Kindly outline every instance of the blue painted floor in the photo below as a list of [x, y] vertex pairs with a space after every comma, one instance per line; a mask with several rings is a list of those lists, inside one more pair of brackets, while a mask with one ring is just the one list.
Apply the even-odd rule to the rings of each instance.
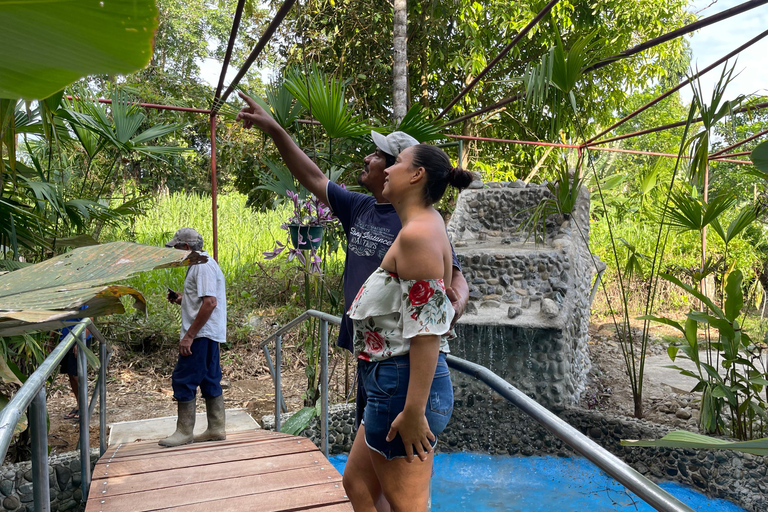
[[[625, 491], [623, 486], [608, 476], [587, 460], [582, 458], [536, 457], [509, 457], [461, 452], [437, 455], [435, 459], [435, 474], [432, 481], [432, 511], [457, 512], [487, 512], [496, 511], [519, 512], [610, 512], [617, 511], [654, 512], [652, 508], [634, 495]], [[741, 508], [725, 500], [711, 499], [693, 489], [666, 481], [661, 486], [697, 512], [745, 512]], [[342, 473], [347, 455], [331, 456], [331, 463]]]

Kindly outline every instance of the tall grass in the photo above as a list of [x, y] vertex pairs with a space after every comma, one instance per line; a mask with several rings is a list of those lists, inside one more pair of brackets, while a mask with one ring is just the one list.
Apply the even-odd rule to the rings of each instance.
[[[218, 262], [227, 280], [228, 285], [235, 283], [244, 272], [248, 272], [254, 262], [263, 260], [263, 252], [272, 250], [276, 239], [285, 242], [285, 231], [279, 228], [289, 214], [289, 207], [282, 206], [257, 213], [246, 206], [247, 196], [237, 193], [218, 196]], [[131, 226], [104, 233], [104, 241], [129, 238], [138, 243], [157, 246], [162, 246], [171, 239], [176, 230], [181, 227], [193, 227], [204, 237], [204, 249], [212, 256], [213, 238], [211, 215], [211, 198], [197, 194], [175, 193], [157, 198], [154, 204], [149, 206], [145, 215], [134, 218]], [[131, 279], [128, 283], [146, 294], [164, 294], [168, 287], [179, 290], [183, 284], [185, 273], [184, 269], [163, 269], [145, 273]]]

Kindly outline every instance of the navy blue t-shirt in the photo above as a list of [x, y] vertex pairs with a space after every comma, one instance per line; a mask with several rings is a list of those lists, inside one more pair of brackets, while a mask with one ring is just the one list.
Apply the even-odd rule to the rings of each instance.
[[[330, 208], [340, 221], [347, 237], [347, 248], [343, 278], [345, 313], [351, 304], [360, 288], [368, 277], [380, 266], [382, 260], [402, 227], [400, 220], [393, 206], [388, 203], [377, 203], [374, 197], [360, 193], [348, 191], [330, 180], [326, 190]], [[353, 352], [353, 329], [352, 320], [343, 313], [341, 326], [337, 344]], [[453, 265], [461, 269], [454, 252], [453, 257]]]

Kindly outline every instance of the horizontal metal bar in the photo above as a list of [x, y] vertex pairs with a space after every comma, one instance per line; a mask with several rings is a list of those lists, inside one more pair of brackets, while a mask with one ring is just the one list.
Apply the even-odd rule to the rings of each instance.
[[486, 384], [570, 446], [657, 510], [663, 512], [693, 512], [692, 509], [648, 479], [551, 412], [500, 377], [484, 367], [449, 354], [446, 359], [449, 367], [478, 379]]
[[[186, 112], [209, 114], [212, 112], [207, 109], [203, 109], [188, 107], [182, 107], [169, 105], [145, 103], [129, 103], [132, 105], [137, 105], [146, 108], [161, 110], [166, 110]], [[99, 99], [90, 99], [92, 101], [104, 104], [112, 104], [112, 99], [97, 98]], [[64, 96], [69, 100], [82, 100], [78, 97], [74, 97], [70, 95]]]
[[72, 328], [63, 341], [59, 343], [56, 347], [36, 370], [29, 376], [24, 384], [17, 392], [9, 403], [0, 411], [0, 460], [4, 460], [9, 446], [12, 440], [15, 427], [24, 411], [29, 407], [32, 401], [45, 384], [50, 375], [56, 370], [67, 353], [76, 342], [79, 335], [92, 323], [89, 318], [85, 318]]
[[277, 337], [292, 329], [297, 325], [304, 321], [309, 317], [312, 317], [327, 321], [335, 325], [341, 325], [341, 318], [330, 314], [315, 310], [308, 310], [303, 313], [283, 326], [279, 328], [276, 332], [272, 334], [259, 344], [259, 347], [262, 348]]

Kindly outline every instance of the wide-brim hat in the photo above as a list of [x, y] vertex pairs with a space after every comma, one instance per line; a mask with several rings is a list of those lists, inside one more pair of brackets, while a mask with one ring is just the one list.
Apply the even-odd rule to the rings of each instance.
[[374, 143], [378, 149], [396, 158], [402, 151], [408, 147], [419, 144], [418, 140], [404, 132], [400, 131], [396, 131], [391, 133], [386, 136], [375, 131], [371, 131], [371, 135]]
[[167, 247], [174, 247], [180, 244], [188, 244], [191, 246], [198, 244], [202, 247], [203, 241], [202, 237], [194, 228], [183, 227], [176, 231], [176, 232], [171, 240], [164, 245]]

